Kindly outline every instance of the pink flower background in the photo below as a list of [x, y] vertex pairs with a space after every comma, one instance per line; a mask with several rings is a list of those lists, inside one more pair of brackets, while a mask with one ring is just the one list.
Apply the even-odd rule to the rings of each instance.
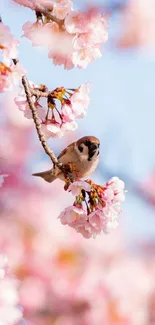
[[[92, 178], [98, 182], [103, 183], [113, 176], [118, 175], [125, 182], [127, 190], [125, 207], [120, 219], [120, 226], [110, 234], [101, 235], [94, 239], [85, 239], [70, 227], [62, 225], [57, 218], [61, 211], [74, 202], [72, 195], [64, 191], [61, 181], [57, 181], [53, 184], [47, 184], [41, 179], [36, 179], [31, 176], [33, 172], [51, 167], [51, 163], [44, 154], [37, 138], [32, 121], [25, 118], [15, 105], [14, 100], [16, 93], [12, 95], [9, 91], [1, 96], [0, 103], [0, 174], [5, 175], [0, 191], [0, 253], [5, 254], [8, 260], [1, 256], [0, 265], [0, 324], [11, 325], [19, 322], [34, 325], [155, 325], [155, 319], [155, 198], [154, 194], [155, 188], [154, 172], [155, 168], [154, 132], [154, 84], [155, 80], [154, 55], [154, 30], [151, 26], [154, 7], [150, 0], [125, 1], [125, 7], [114, 8], [113, 1], [109, 1], [108, 11], [112, 12], [109, 44], [105, 46], [103, 57], [83, 71], [76, 70], [64, 71], [62, 67], [53, 66], [51, 59], [47, 59], [47, 53], [39, 48], [32, 48], [31, 42], [23, 37], [19, 46], [20, 59], [24, 67], [28, 72], [29, 79], [37, 84], [44, 83], [52, 89], [59, 86], [78, 88], [83, 82], [92, 81], [92, 90], [87, 117], [79, 122], [78, 132], [68, 132], [63, 139], [49, 139], [49, 144], [57, 154], [68, 144], [83, 135], [92, 133], [101, 139], [101, 164]], [[30, 10], [7, 1], [1, 0], [3, 19], [17, 39], [22, 35], [22, 26], [26, 20], [33, 20], [33, 15]]]

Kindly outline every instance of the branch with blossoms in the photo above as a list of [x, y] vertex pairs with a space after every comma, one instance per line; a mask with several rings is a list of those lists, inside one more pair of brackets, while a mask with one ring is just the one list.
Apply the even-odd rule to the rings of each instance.
[[[14, 100], [19, 110], [23, 112], [24, 116], [29, 119], [33, 119], [39, 139], [45, 152], [56, 166], [64, 173], [65, 185], [64, 189], [75, 195], [75, 200], [72, 206], [68, 207], [59, 216], [62, 224], [70, 226], [87, 238], [94, 237], [102, 232], [106, 233], [117, 226], [118, 222], [118, 216], [121, 211], [120, 205], [124, 200], [124, 183], [116, 177], [113, 178], [104, 185], [100, 186], [89, 180], [82, 181], [73, 179], [73, 172], [77, 167], [69, 163], [64, 165], [57, 159], [54, 153], [49, 147], [46, 140], [50, 138], [60, 138], [65, 135], [67, 131], [74, 131], [78, 128], [77, 120], [83, 118], [86, 114], [90, 100], [89, 98], [90, 86], [88, 83], [80, 85], [78, 89], [72, 88], [58, 87], [53, 90], [49, 90], [44, 84], [36, 85], [27, 79], [25, 70], [21, 65], [18, 59], [17, 46], [19, 42], [14, 39], [8, 27], [1, 22], [0, 25], [0, 48], [2, 52], [3, 60], [0, 64], [0, 93], [8, 90], [12, 90], [14, 83], [18, 84], [18, 94]], [[65, 69], [71, 69], [75, 67], [82, 69], [86, 68], [91, 62], [102, 56], [102, 44], [106, 42], [108, 37], [106, 17], [96, 9], [92, 8], [85, 12], [79, 11], [74, 11], [72, 0], [37, 0], [14, 0], [14, 2], [29, 8], [35, 12], [35, 21], [25, 23], [23, 27], [24, 36], [31, 40], [33, 46], [40, 46], [45, 47], [48, 51], [48, 57], [52, 59], [55, 65], [63, 65]], [[44, 98], [44, 104], [42, 104], [42, 98]]]

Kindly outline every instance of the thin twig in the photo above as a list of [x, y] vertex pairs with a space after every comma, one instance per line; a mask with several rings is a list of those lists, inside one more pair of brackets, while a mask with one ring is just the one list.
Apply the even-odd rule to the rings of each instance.
[[42, 97], [47, 97], [51, 95], [52, 93], [52, 91], [42, 91], [38, 89], [34, 89], [29, 86], [29, 88], [32, 96], [33, 95], [39, 97], [37, 98]]
[[61, 168], [62, 168], [62, 164], [58, 162], [58, 160], [54, 154], [54, 153], [48, 146], [46, 142], [45, 137], [42, 131], [41, 130], [41, 124], [38, 117], [37, 110], [31, 98], [31, 92], [29, 88], [29, 84], [27, 79], [24, 75], [22, 78], [22, 82], [25, 92], [26, 96], [30, 109], [31, 109], [33, 118], [37, 132], [39, 139], [46, 153], [51, 159], [54, 164]]

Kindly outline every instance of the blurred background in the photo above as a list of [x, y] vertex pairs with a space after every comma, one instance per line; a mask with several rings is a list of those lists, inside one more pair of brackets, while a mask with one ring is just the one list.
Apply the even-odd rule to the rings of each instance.
[[80, 121], [78, 131], [70, 133], [61, 140], [50, 140], [49, 144], [57, 154], [69, 143], [84, 135], [95, 135], [101, 140], [101, 158], [99, 166], [92, 179], [101, 184], [113, 176], [118, 176], [125, 182], [127, 191], [119, 228], [109, 235], [103, 235], [96, 238], [87, 240], [73, 230], [61, 225], [57, 217], [62, 210], [72, 202], [72, 196], [64, 192], [61, 180], [51, 185], [42, 180], [31, 177], [31, 173], [46, 169], [52, 165], [49, 159], [44, 153], [37, 138], [33, 124], [20, 113], [14, 103], [14, 94], [6, 93], [0, 97], [0, 172], [8, 175], [1, 190], [0, 201], [0, 251], [7, 254], [11, 271], [20, 281], [20, 301], [24, 309], [24, 317], [27, 324], [35, 325], [155, 325], [155, 319], [155, 144], [155, 13], [155, 0], [137, 0], [77, 1], [76, 6], [80, 9], [92, 5], [99, 6], [109, 17], [109, 40], [104, 46], [102, 58], [94, 62], [85, 70], [76, 69], [65, 72], [62, 67], [55, 67], [44, 50], [32, 47], [30, 41], [22, 37], [22, 25], [27, 21], [34, 21], [34, 15], [31, 10], [17, 5], [8, 0], [1, 0], [1, 12], [4, 24], [9, 25], [14, 36], [20, 40], [19, 57], [27, 72], [28, 78], [37, 84], [45, 84], [51, 89], [61, 86], [75, 88], [88, 81], [92, 82], [88, 115]]

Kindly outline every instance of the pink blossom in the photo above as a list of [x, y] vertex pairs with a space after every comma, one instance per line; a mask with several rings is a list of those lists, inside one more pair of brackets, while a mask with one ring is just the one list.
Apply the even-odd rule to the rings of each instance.
[[106, 233], [110, 233], [112, 230], [117, 228], [118, 226], [118, 221], [116, 212], [114, 213], [113, 209], [109, 207], [105, 207], [102, 211], [98, 209], [90, 214], [89, 217], [89, 223], [87, 223], [87, 227], [89, 230], [92, 236], [94, 237], [102, 232]]
[[74, 120], [75, 118], [71, 103], [71, 101], [69, 101], [69, 105], [66, 101], [63, 105], [62, 103], [62, 117], [64, 122], [69, 122]]
[[[46, 112], [43, 106], [37, 101], [35, 97], [31, 97], [37, 109], [37, 113], [41, 123], [41, 128], [46, 138], [47, 139], [51, 137], [58, 137], [58, 138], [62, 137], [65, 133], [69, 131], [73, 131], [77, 129], [77, 123], [74, 118], [79, 118], [85, 115], [84, 110], [88, 104], [89, 100], [88, 94], [89, 90], [89, 85], [83, 85], [76, 90], [75, 96], [69, 92], [69, 96], [66, 89], [65, 91], [67, 95], [70, 99], [66, 99], [66, 95], [63, 101], [60, 97], [61, 107], [61, 113], [57, 114], [57, 111], [54, 111], [55, 108], [53, 108], [53, 115], [52, 117], [49, 111], [49, 116], [47, 116]], [[22, 88], [19, 92], [18, 96], [14, 100], [19, 110], [23, 112], [25, 117], [32, 120], [32, 114], [27, 101], [24, 89]], [[29, 82], [31, 88], [38, 88], [38, 86], [33, 84]]]
[[8, 59], [18, 58], [17, 57], [17, 49], [18, 41], [16, 41], [10, 31], [9, 27], [5, 25], [1, 22], [0, 23], [0, 49], [1, 49], [3, 53], [2, 52], [4, 59], [4, 63], [8, 64]]
[[72, 183], [71, 184], [68, 189], [69, 193], [71, 190], [72, 195], [76, 196], [80, 195], [82, 189], [83, 189], [88, 192], [92, 191], [91, 190], [91, 188], [90, 184], [86, 183], [88, 182], [82, 181], [76, 181]]
[[[102, 187], [91, 183], [83, 181], [78, 181], [74, 182], [69, 186], [68, 191], [72, 193], [76, 198], [73, 206], [66, 208], [62, 213], [60, 219], [63, 224], [67, 224], [83, 235], [86, 238], [95, 237], [103, 232], [106, 233], [110, 233], [114, 229], [118, 228], [118, 217], [121, 212], [121, 208], [120, 206], [124, 199], [124, 182], [117, 177], [113, 177]], [[82, 189], [88, 194], [83, 197], [80, 196]], [[75, 212], [79, 213], [79, 210], [82, 215], [77, 217]]]
[[89, 96], [88, 95], [90, 91], [90, 87], [89, 84], [82, 84], [71, 96], [69, 100], [64, 102], [64, 103], [62, 106], [62, 111], [63, 121], [69, 122], [74, 120], [76, 118], [83, 118], [86, 114], [86, 110], [89, 104], [90, 100]]
[[44, 46], [48, 48], [48, 57], [53, 59], [53, 63], [56, 65], [64, 65], [64, 69], [71, 69], [75, 66], [83, 69], [87, 67], [89, 63], [102, 56], [101, 49], [101, 45], [106, 42], [108, 37], [107, 26], [107, 20], [102, 15], [95, 11], [81, 12], [75, 12], [71, 10], [72, 6], [72, 2], [68, 0], [53, 1], [53, 9], [52, 14], [58, 19], [65, 19], [63, 29], [59, 21], [55, 22], [43, 23], [39, 21], [34, 23], [28, 22], [23, 26], [24, 36], [30, 39], [34, 46]]
[[63, 131], [61, 132], [74, 131], [77, 129], [77, 125], [78, 126], [76, 121], [69, 121], [71, 122], [66, 122], [62, 123], [61, 129]]
[[[95, 26], [94, 25], [94, 29], [93, 29], [88, 33], [83, 33], [74, 38], [73, 45], [74, 43], [74, 49], [78, 50], [82, 48], [91, 47], [99, 47], [100, 49], [100, 44], [103, 43], [104, 43], [108, 40], [108, 36], [107, 29], [106, 31], [104, 27], [103, 31], [101, 28], [98, 30], [97, 26]], [[99, 23], [98, 21], [98, 25], [100, 26]], [[96, 24], [97, 25], [97, 21]], [[101, 25], [101, 22], [100, 23]]]
[[11, 69], [2, 63], [0, 61], [0, 93], [5, 91], [9, 89], [11, 85], [10, 80], [9, 78], [12, 72]]
[[88, 15], [87, 14], [87, 13], [79, 11], [77, 12], [71, 11], [67, 16], [65, 20], [65, 27], [68, 33], [75, 34], [85, 33], [89, 31], [90, 26], [88, 25], [90, 24]]
[[[23, 36], [24, 36], [31, 40], [34, 47], [35, 46], [42, 46], [48, 48], [49, 54], [48, 53], [49, 58], [53, 58], [54, 57], [56, 65], [57, 64], [63, 64], [65, 60], [69, 59], [68, 55], [69, 56], [73, 49], [72, 41], [73, 39], [72, 35], [70, 35], [64, 30], [60, 29], [59, 24], [55, 22], [43, 23], [39, 22], [31, 23], [33, 22], [28, 22], [24, 24], [22, 28], [24, 32]], [[61, 63], [62, 59], [64, 61]]]
[[78, 67], [82, 69], [84, 69], [93, 61], [98, 58], [101, 58], [102, 56], [101, 50], [97, 47], [83, 47], [77, 51], [74, 51], [72, 55], [72, 59], [74, 66]]
[[9, 73], [8, 79], [10, 83], [10, 87], [11, 89], [14, 85], [18, 85], [20, 80], [21, 80], [22, 76], [24, 76], [26, 73], [26, 71], [20, 63], [18, 62], [16, 65], [12, 64], [10, 66], [11, 70], [12, 70], [10, 75]]
[[71, 0], [61, 0], [57, 1], [53, 1], [53, 6], [52, 15], [56, 17], [57, 19], [64, 20], [69, 13], [70, 13], [73, 8], [73, 4]]
[[55, 121], [47, 123], [42, 123], [41, 125], [41, 129], [44, 134], [47, 140], [48, 139], [51, 137], [54, 138], [56, 137], [57, 138], [61, 138], [63, 136], [63, 132], [62, 132], [60, 123], [59, 123]]
[[83, 237], [87, 239], [91, 238], [92, 236], [92, 229], [90, 232], [90, 227], [91, 229], [89, 222], [87, 226], [87, 224], [80, 225], [82, 224], [76, 226], [76, 228], [75, 228], [77, 232], [78, 233], [82, 234]]
[[[17, 97], [14, 98], [15, 103], [17, 106], [19, 110], [23, 112], [25, 117], [29, 119], [32, 119], [32, 113], [27, 101], [24, 89], [23, 88], [19, 88], [19, 92]], [[34, 98], [33, 100], [35, 105], [37, 109], [38, 116], [41, 121], [45, 119], [46, 112], [42, 105], [40, 105], [37, 101], [36, 103]], [[38, 86], [34, 84], [33, 84], [30, 80], [29, 83], [30, 87], [35, 88]]]
[[112, 177], [106, 184], [106, 188], [107, 188], [104, 193], [105, 193], [105, 195], [109, 193], [106, 191], [113, 191], [113, 199], [112, 197], [113, 202], [123, 202], [125, 200], [124, 189], [125, 186], [124, 182], [117, 177]]
[[72, 110], [74, 113], [75, 118], [83, 118], [86, 114], [86, 110], [89, 104], [90, 100], [89, 96], [88, 95], [90, 91], [90, 86], [87, 82], [87, 84], [82, 84], [79, 88], [70, 98], [71, 103], [72, 107]]
[[49, 49], [48, 56], [48, 57], [53, 59], [53, 63], [56, 65], [61, 65], [63, 64], [65, 69], [72, 69], [74, 66], [72, 61], [73, 43], [73, 36], [69, 34], [64, 30], [60, 29], [54, 30], [56, 31], [51, 30], [50, 35], [50, 42], [48, 46], [48, 51]]
[[[14, 99], [15, 100], [15, 104], [16, 104], [19, 110], [23, 112], [25, 117], [28, 119], [32, 119], [32, 113], [28, 103], [26, 99], [23, 98], [23, 96], [19, 96]], [[37, 109], [37, 113], [39, 118], [41, 119], [39, 120], [44, 120], [45, 118], [45, 111], [43, 107], [38, 103], [34, 103]]]
[[89, 215], [89, 222], [92, 227], [93, 228], [101, 232], [101, 228], [102, 230], [106, 222], [106, 215], [105, 217], [103, 211], [99, 210], [97, 210], [93, 212]]
[[73, 46], [74, 50], [72, 52], [72, 61], [74, 65], [80, 68], [86, 68], [89, 63], [102, 56], [101, 49], [101, 44], [106, 42], [108, 38], [107, 25], [107, 21], [101, 14], [96, 11], [91, 10], [85, 13], [78, 11], [80, 12], [72, 12], [66, 17], [65, 22], [65, 27], [68, 33], [74, 34], [75, 36], [73, 40]]
[[45, 26], [38, 22], [33, 23], [28, 21], [28, 22], [25, 23], [22, 28], [24, 32], [23, 36], [27, 37], [29, 39], [32, 41], [32, 45], [34, 46], [47, 45], [49, 41], [47, 36], [46, 38], [45, 36], [46, 28], [44, 28], [46, 25]]
[[54, 66], [55, 65], [64, 65], [64, 69], [70, 70], [71, 69], [75, 66], [74, 65], [72, 61], [72, 59], [69, 55], [65, 55], [58, 53], [53, 54], [53, 51], [50, 51], [48, 55], [48, 57], [53, 59]]
[[10, 83], [7, 77], [8, 76], [0, 75], [0, 93], [4, 92], [9, 89], [10, 85]]
[[71, 226], [74, 226], [82, 223], [83, 224], [86, 218], [86, 216], [83, 210], [84, 209], [79, 208], [75, 206], [69, 206], [62, 212], [61, 213], [58, 218], [60, 218], [62, 224], [65, 225], [67, 224]]
[[17, 65], [13, 65], [7, 66], [3, 63], [0, 63], [0, 92], [5, 92], [3, 91], [11, 90], [14, 84], [15, 85], [16, 85], [24, 74], [25, 73], [25, 69], [18, 63]]

